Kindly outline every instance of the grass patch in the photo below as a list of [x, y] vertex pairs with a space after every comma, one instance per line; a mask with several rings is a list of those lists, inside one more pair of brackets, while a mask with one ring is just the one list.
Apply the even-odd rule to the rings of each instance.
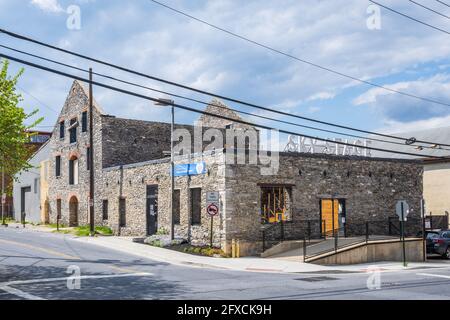
[[183, 244], [170, 246], [166, 248], [186, 253], [204, 256], [209, 256], [211, 257], [216, 256], [225, 257], [230, 257], [224, 253], [220, 248], [216, 248], [207, 246], [199, 247], [201, 246], [193, 246], [189, 244], [185, 243]]
[[70, 234], [71, 232], [71, 230], [63, 229], [65, 230], [53, 230], [52, 233], [57, 233], [66, 234]]
[[[55, 223], [51, 223], [49, 224], [45, 224], [45, 226], [51, 228], [55, 228], [55, 229], [57, 228], [57, 224]], [[64, 228], [68, 226], [65, 225], [60, 223], [59, 226], [59, 228]]]
[[[76, 227], [73, 229], [76, 236], [89, 236], [90, 234], [90, 226], [88, 225], [86, 226], [82, 226]], [[109, 227], [103, 226], [96, 226], [95, 228], [95, 232], [96, 234], [107, 235], [112, 235], [113, 232], [112, 231]]]

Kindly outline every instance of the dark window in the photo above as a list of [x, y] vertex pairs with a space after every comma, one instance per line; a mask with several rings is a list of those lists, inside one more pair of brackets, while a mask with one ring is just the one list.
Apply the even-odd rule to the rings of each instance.
[[65, 123], [66, 122], [62, 121], [59, 124], [59, 135], [60, 139], [63, 139], [65, 135]]
[[91, 163], [90, 156], [90, 151], [91, 151], [90, 147], [87, 147], [86, 153], [87, 165], [86, 163], [87, 170], [90, 170], [90, 161]]
[[104, 220], [108, 220], [108, 200], [103, 200], [103, 204], [102, 219]]
[[76, 159], [69, 160], [69, 185], [78, 184], [78, 159], [74, 158]]
[[57, 209], [57, 218], [58, 220], [61, 219], [61, 199], [57, 199], [56, 205]]
[[61, 156], [56, 156], [55, 161], [55, 174], [57, 177], [61, 175]]
[[201, 224], [201, 188], [192, 188], [191, 190], [190, 188], [191, 196], [191, 223], [194, 224]]
[[76, 121], [77, 121], [75, 118], [70, 120], [70, 127], [69, 131], [70, 135], [70, 143], [75, 143], [77, 140], [77, 128]]
[[40, 181], [39, 178], [35, 178], [34, 181], [34, 193], [37, 194], [38, 192], [39, 185]]
[[173, 223], [176, 224], [180, 224], [180, 190], [174, 190], [173, 209]]
[[124, 198], [120, 198], [119, 201], [119, 226], [121, 227], [125, 227], [126, 225], [126, 199]]
[[87, 130], [87, 111], [83, 111], [85, 112], [82, 112], [82, 132], [86, 132]]

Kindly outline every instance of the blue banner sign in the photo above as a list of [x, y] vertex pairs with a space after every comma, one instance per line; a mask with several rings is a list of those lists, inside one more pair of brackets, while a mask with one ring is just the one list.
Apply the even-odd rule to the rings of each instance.
[[174, 166], [174, 176], [184, 176], [197, 175], [204, 174], [207, 172], [206, 165], [204, 161], [200, 162], [187, 164], [178, 164]]

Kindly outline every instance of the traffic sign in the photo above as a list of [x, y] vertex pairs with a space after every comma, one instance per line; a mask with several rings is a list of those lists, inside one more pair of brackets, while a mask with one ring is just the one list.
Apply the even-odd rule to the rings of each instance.
[[206, 200], [207, 204], [212, 203], [218, 203], [219, 201], [219, 192], [215, 191], [211, 191], [213, 192], [207, 192], [206, 195]]
[[410, 211], [408, 203], [404, 200], [398, 200], [396, 204], [396, 213], [399, 217], [399, 220], [402, 221], [406, 221], [406, 219]]
[[214, 203], [210, 203], [207, 207], [207, 212], [211, 217], [215, 216], [219, 213], [219, 209], [218, 205]]

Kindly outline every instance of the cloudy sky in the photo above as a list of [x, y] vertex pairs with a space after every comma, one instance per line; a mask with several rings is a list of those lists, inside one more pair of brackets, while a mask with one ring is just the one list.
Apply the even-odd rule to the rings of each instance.
[[[361, 84], [272, 52], [241, 40], [175, 13], [148, 0], [121, 1], [107, 0], [0, 0], [0, 27], [84, 54], [92, 56], [186, 85], [297, 114], [366, 129], [399, 132], [406, 130], [447, 126], [450, 120], [450, 107], [417, 100]], [[399, 90], [450, 103], [450, 36], [381, 9], [378, 21], [368, 0], [300, 0], [252, 1], [220, 0], [208, 1], [160, 0], [169, 5], [217, 25], [300, 58], [367, 80]], [[45, 118], [42, 126], [54, 125], [58, 112], [62, 106], [71, 84], [71, 80], [27, 67], [18, 87], [24, 95], [24, 106], [30, 110], [37, 107]], [[169, 114], [165, 108], [157, 107], [146, 101], [95, 88], [95, 98], [107, 112], [116, 116], [150, 120], [169, 120]], [[209, 101], [211, 97], [203, 96], [114, 70], [66, 55], [16, 40], [0, 33], [1, 44], [43, 55], [84, 68], [93, 67], [95, 71], [138, 82], [152, 87]], [[428, 11], [407, 1], [379, 0], [379, 2], [439, 27], [450, 31], [450, 20]], [[450, 15], [450, 8], [436, 1], [417, 0], [442, 13]], [[198, 117], [194, 114], [177, 111], [177, 121], [188, 123]], [[251, 108], [230, 104], [234, 108], [254, 112]], [[133, 90], [157, 97], [161, 95], [132, 88]], [[202, 106], [178, 100], [177, 102], [200, 108]], [[4, 53], [22, 57], [5, 49], [0, 49]], [[12, 72], [21, 66], [12, 62]], [[76, 27], [79, 7], [80, 29]], [[301, 130], [295, 127], [281, 126], [288, 129]], [[323, 135], [310, 131], [302, 131], [319, 135]]]

